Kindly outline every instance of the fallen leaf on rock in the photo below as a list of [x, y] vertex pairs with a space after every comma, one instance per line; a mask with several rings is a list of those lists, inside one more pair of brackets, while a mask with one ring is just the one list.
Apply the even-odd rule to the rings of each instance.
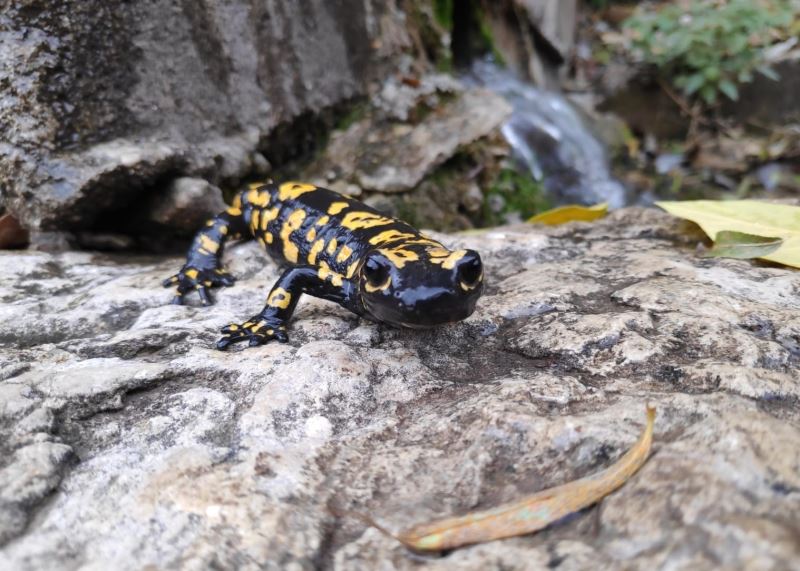
[[707, 255], [713, 257], [725, 257], [741, 259], [749, 259], [763, 257], [777, 250], [783, 243], [783, 239], [775, 237], [768, 237], [750, 234], [734, 231], [719, 231], [714, 239], [714, 245]]
[[800, 207], [750, 200], [726, 201], [699, 200], [695, 201], [657, 202], [656, 204], [671, 214], [697, 223], [710, 238], [715, 239], [720, 232], [733, 231], [763, 237], [774, 237], [782, 240], [782, 244], [774, 251], [760, 255], [761, 258], [793, 267], [800, 267]]
[[568, 515], [581, 510], [596, 503], [621, 486], [642, 466], [648, 457], [652, 443], [656, 409], [648, 404], [646, 426], [636, 444], [612, 466], [593, 475], [542, 491], [497, 508], [419, 525], [397, 535], [387, 530], [365, 514], [332, 510], [337, 516], [352, 515], [398, 541], [410, 549], [421, 552], [440, 551], [477, 543], [527, 534], [540, 530]]
[[608, 208], [608, 203], [603, 203], [596, 205], [587, 207], [578, 205], [568, 205], [559, 207], [543, 212], [528, 219], [528, 223], [539, 223], [549, 225], [558, 225], [574, 221], [592, 221], [603, 217], [607, 214]]

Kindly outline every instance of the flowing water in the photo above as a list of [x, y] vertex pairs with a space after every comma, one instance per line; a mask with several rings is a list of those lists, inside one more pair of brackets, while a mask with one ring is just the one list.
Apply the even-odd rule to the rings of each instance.
[[575, 107], [560, 93], [542, 90], [519, 80], [512, 73], [486, 61], [474, 64], [467, 81], [486, 87], [504, 96], [513, 106], [513, 114], [501, 130], [513, 150], [514, 158], [529, 171], [534, 178], [542, 182], [548, 194], [556, 204], [576, 203], [591, 204], [606, 202], [613, 208], [626, 205], [628, 192], [625, 187], [611, 175], [606, 148], [592, 133]]

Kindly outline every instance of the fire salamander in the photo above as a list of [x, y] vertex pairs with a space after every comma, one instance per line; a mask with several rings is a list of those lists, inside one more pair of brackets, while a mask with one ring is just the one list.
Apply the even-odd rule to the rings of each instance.
[[193, 240], [186, 263], [177, 274], [164, 281], [164, 286], [177, 288], [173, 303], [182, 304], [187, 293], [197, 291], [204, 306], [212, 304], [209, 287], [233, 285], [234, 277], [223, 268], [221, 259], [226, 239], [255, 238], [276, 259], [288, 266], [270, 291], [262, 311], [245, 322], [224, 327], [216, 348], [223, 349], [234, 343], [247, 340], [252, 347], [275, 339], [288, 342], [287, 325], [302, 293], [332, 301], [361, 316], [396, 326], [422, 328], [462, 320], [472, 314], [483, 289], [483, 268], [479, 254], [472, 250], [450, 250], [402, 221], [385, 216], [358, 201], [310, 184], [288, 182], [283, 184], [255, 184], [237, 195], [232, 206], [208, 222]]

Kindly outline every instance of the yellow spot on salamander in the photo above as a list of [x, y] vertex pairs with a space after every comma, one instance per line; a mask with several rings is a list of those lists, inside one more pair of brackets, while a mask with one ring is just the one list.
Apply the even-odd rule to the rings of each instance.
[[348, 212], [344, 217], [341, 223], [342, 226], [350, 230], [355, 230], [371, 228], [377, 226], [392, 224], [394, 221], [391, 219], [374, 213], [361, 211], [357, 211], [353, 212]]
[[290, 214], [282, 226], [280, 233], [280, 237], [283, 245], [283, 253], [286, 260], [292, 263], [296, 263], [298, 259], [299, 249], [290, 239], [290, 235], [295, 231], [300, 228], [306, 216], [306, 212], [301, 209], [297, 209]]
[[229, 229], [227, 225], [224, 225], [219, 228], [220, 233], [223, 235], [223, 236], [228, 234]]
[[349, 278], [353, 277], [357, 270], [360, 262], [361, 261], [357, 260], [355, 261], [349, 265], [346, 271], [346, 277]]
[[316, 225], [320, 227], [325, 225], [330, 221], [330, 217], [326, 215], [324, 215], [317, 220]]
[[392, 229], [381, 232], [369, 240], [369, 243], [373, 245], [381, 245], [397, 241], [410, 239], [417, 237], [413, 234], [403, 232], [393, 229]]
[[308, 263], [312, 265], [316, 265], [316, 259], [319, 253], [323, 250], [325, 242], [321, 238], [313, 244], [308, 254]]
[[380, 249], [378, 251], [388, 258], [391, 263], [396, 267], [402, 269], [406, 263], [419, 260], [419, 257], [417, 253], [413, 251], [400, 248], [394, 248], [392, 249]]
[[232, 205], [232, 207], [237, 209], [241, 209], [242, 203], [241, 194], [237, 193], [234, 197]]
[[274, 239], [272, 234], [268, 233], [265, 233], [263, 237], [264, 241], [265, 241], [265, 245], [268, 244], [272, 244]]
[[331, 204], [326, 212], [331, 215], [336, 215], [338, 214], [349, 206], [349, 203], [341, 201], [338, 201]]
[[453, 269], [456, 263], [463, 258], [467, 254], [466, 250], [457, 250], [448, 256], [442, 263], [442, 268], [449, 270]]
[[313, 185], [294, 182], [287, 182], [279, 186], [278, 196], [279, 200], [284, 201], [297, 198], [303, 194], [314, 191], [317, 187]]
[[261, 211], [257, 209], [255, 209], [252, 213], [251, 217], [250, 226], [252, 231], [254, 231], [259, 228], [259, 222]]
[[[444, 258], [448, 257], [451, 253], [450, 251], [441, 247], [436, 248], [432, 248], [428, 250], [428, 253], [431, 258]], [[438, 261], [434, 263], [441, 263], [441, 261]]]
[[343, 263], [350, 257], [352, 253], [352, 249], [346, 245], [343, 245], [338, 253], [336, 258], [336, 262]]
[[261, 230], [266, 231], [269, 223], [277, 218], [279, 213], [279, 208], [277, 207], [270, 208], [272, 209], [262, 211], [261, 216]]
[[200, 248], [205, 250], [214, 255], [219, 249], [219, 243], [205, 235], [200, 236]]
[[232, 207], [231, 207], [226, 210], [226, 213], [232, 216], [241, 216], [242, 212], [240, 207], [236, 206]]
[[338, 239], [334, 238], [328, 243], [326, 250], [326, 252], [330, 255], [332, 255], [336, 250], [338, 246], [337, 240]]
[[265, 207], [269, 204], [270, 200], [270, 194], [265, 191], [260, 191], [253, 189], [247, 192], [245, 196], [245, 200], [249, 203], [255, 206], [261, 207]]
[[285, 309], [289, 307], [291, 300], [291, 294], [283, 288], [275, 288], [269, 295], [267, 301], [267, 306], [274, 307]]
[[309, 242], [313, 242], [316, 238], [316, 230], [315, 228], [311, 228], [308, 232], [306, 236], [306, 240]]
[[336, 287], [341, 287], [343, 284], [343, 276], [331, 270], [326, 262], [322, 261], [320, 265], [318, 272], [318, 276], [322, 281], [326, 281], [330, 276], [332, 285]]
[[195, 269], [190, 269], [185, 272], [185, 275], [189, 278], [193, 280], [197, 278], [199, 274], [197, 270]]

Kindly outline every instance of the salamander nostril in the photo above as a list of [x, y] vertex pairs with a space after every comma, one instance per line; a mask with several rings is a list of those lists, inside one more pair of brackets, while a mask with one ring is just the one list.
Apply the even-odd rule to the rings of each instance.
[[483, 270], [481, 261], [479, 257], [477, 255], [466, 258], [458, 265], [457, 272], [458, 278], [461, 283], [466, 286], [469, 287], [475, 286], [480, 280], [482, 276]]

